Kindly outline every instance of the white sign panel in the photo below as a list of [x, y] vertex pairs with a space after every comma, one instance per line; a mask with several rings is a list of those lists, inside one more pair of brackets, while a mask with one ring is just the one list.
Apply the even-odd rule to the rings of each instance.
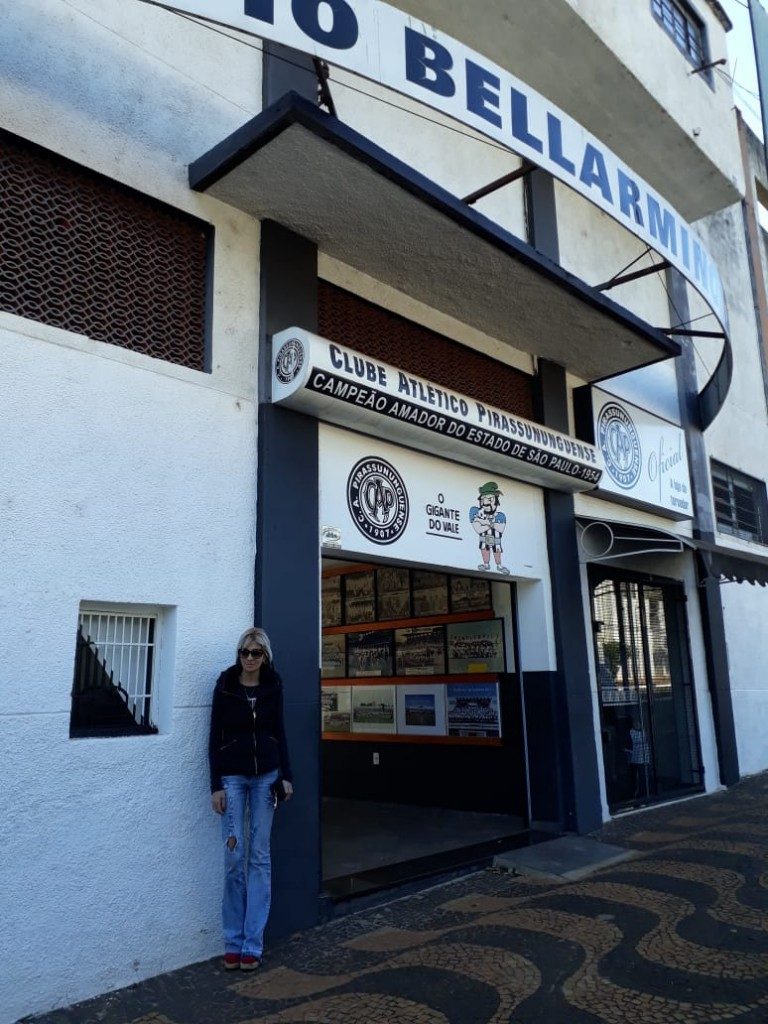
[[380, 0], [234, 0], [179, 0], [155, 5], [190, 14], [296, 48], [379, 83], [441, 111], [498, 142], [546, 170], [598, 206], [674, 265], [704, 297], [723, 325], [726, 321], [724, 294], [716, 264], [686, 221], [652, 188], [579, 123], [512, 74], [461, 43]]
[[595, 440], [604, 469], [599, 491], [619, 496], [632, 503], [663, 511], [675, 519], [693, 518], [693, 511], [690, 478], [684, 430], [638, 407], [597, 389], [592, 389]]
[[357, 555], [378, 556], [465, 572], [479, 572], [496, 579], [512, 577], [539, 579], [548, 576], [548, 567], [543, 498], [540, 490], [482, 470], [471, 469], [324, 424], [320, 428], [320, 512], [323, 543]]
[[273, 337], [272, 402], [283, 403], [314, 416], [379, 436], [385, 436], [497, 473], [501, 472], [535, 483], [570, 492], [592, 489], [601, 477], [595, 447], [488, 405], [296, 328], [289, 328]]

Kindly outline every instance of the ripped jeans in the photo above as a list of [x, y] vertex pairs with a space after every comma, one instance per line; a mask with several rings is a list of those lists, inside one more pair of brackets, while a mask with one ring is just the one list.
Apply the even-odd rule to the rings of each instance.
[[[275, 801], [269, 788], [278, 776], [277, 770], [253, 777], [235, 775], [223, 777], [222, 783], [226, 796], [226, 809], [222, 817], [222, 832], [225, 862], [225, 880], [222, 907], [222, 920], [226, 952], [261, 957], [263, 950], [263, 937], [271, 903], [271, 873], [270, 840]], [[249, 811], [249, 826], [247, 848], [245, 831], [246, 807]]]

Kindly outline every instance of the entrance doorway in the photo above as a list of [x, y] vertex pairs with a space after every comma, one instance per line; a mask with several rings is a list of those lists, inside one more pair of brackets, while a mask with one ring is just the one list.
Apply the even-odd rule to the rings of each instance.
[[522, 842], [527, 832], [527, 795], [521, 701], [515, 646], [515, 591], [513, 583], [393, 565], [366, 564], [322, 558], [322, 625], [323, 874], [325, 894], [343, 898], [456, 868]]
[[702, 788], [702, 774], [686, 622], [684, 589], [679, 583], [635, 577], [630, 574], [592, 569], [590, 577], [603, 754], [608, 802], [611, 812], [668, 798]]

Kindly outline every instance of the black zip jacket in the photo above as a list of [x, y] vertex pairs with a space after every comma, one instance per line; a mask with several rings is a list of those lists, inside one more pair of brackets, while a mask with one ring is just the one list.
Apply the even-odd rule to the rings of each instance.
[[284, 724], [283, 705], [283, 689], [280, 677], [270, 665], [265, 663], [261, 668], [258, 686], [247, 691], [256, 697], [256, 711], [255, 720], [244, 688], [239, 680], [240, 668], [236, 665], [225, 670], [219, 677], [213, 694], [209, 743], [209, 758], [212, 793], [222, 789], [222, 775], [260, 775], [278, 769], [285, 780], [292, 781]]

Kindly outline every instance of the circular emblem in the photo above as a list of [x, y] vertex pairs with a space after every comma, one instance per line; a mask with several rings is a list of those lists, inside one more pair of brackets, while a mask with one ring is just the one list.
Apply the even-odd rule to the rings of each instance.
[[358, 461], [349, 474], [347, 485], [347, 499], [349, 511], [359, 531], [373, 543], [384, 545], [393, 543], [401, 537], [407, 525], [409, 516], [409, 500], [403, 479], [395, 468], [383, 459], [370, 457]]
[[638, 482], [642, 465], [640, 440], [636, 427], [625, 409], [617, 404], [611, 403], [604, 406], [598, 418], [597, 441], [603, 455], [607, 471], [613, 480], [623, 489], [630, 489]]
[[304, 363], [304, 348], [299, 338], [291, 338], [283, 344], [277, 354], [275, 362], [275, 373], [280, 382], [287, 385], [294, 381], [300, 372]]
[[342, 536], [341, 530], [335, 527], [325, 526], [321, 528], [321, 542], [323, 546], [340, 548]]

